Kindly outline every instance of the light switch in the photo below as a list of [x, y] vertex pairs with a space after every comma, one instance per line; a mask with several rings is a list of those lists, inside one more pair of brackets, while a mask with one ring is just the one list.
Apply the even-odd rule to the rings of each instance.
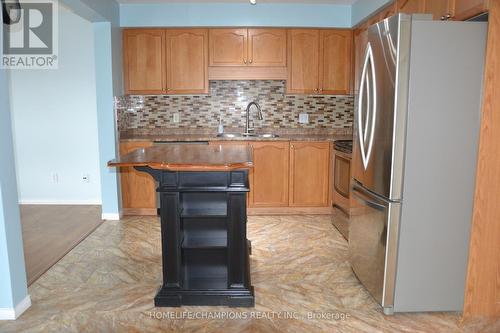
[[173, 122], [175, 123], [179, 123], [180, 121], [180, 117], [179, 113], [174, 113], [173, 116]]
[[304, 124], [308, 124], [309, 122], [309, 117], [308, 113], [300, 113], [299, 116], [299, 123]]

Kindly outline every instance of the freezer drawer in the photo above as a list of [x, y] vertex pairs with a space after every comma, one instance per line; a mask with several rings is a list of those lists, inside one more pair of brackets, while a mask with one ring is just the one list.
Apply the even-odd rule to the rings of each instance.
[[401, 203], [395, 202], [389, 202], [371, 193], [355, 182], [353, 188], [353, 195], [359, 207], [352, 212], [349, 229], [349, 259], [353, 270], [359, 280], [379, 303], [384, 307], [384, 311], [388, 313], [392, 311], [394, 299], [394, 288], [397, 245], [397, 230]]

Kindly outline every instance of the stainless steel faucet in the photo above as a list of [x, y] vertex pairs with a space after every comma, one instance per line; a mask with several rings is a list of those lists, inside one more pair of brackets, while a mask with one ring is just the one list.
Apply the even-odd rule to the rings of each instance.
[[252, 106], [256, 106], [256, 107], [258, 111], [258, 118], [259, 120], [263, 120], [263, 116], [261, 107], [257, 102], [253, 101], [247, 105], [246, 112], [246, 117], [245, 132], [242, 134], [245, 136], [250, 136], [253, 134], [249, 132], [254, 130], [252, 129], [254, 128], [250, 128], [250, 110]]

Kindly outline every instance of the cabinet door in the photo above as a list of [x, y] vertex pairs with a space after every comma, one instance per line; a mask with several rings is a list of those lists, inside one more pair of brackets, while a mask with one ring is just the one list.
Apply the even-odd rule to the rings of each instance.
[[488, 0], [454, 0], [454, 20], [464, 20], [475, 16], [488, 10]]
[[397, 0], [398, 12], [403, 13], [409, 14], [420, 13], [424, 13], [425, 7], [425, 0]]
[[160, 29], [128, 29], [123, 31], [124, 76], [125, 86], [126, 93], [131, 94], [160, 94], [165, 92], [166, 77], [165, 76], [165, 31]]
[[452, 4], [453, 0], [426, 0], [425, 3], [425, 13], [431, 14], [433, 15], [433, 19], [436, 20], [446, 19], [447, 15], [453, 16], [452, 15]]
[[181, 94], [196, 93], [208, 93], [208, 30], [204, 29], [173, 29], [166, 32], [166, 48], [167, 70], [167, 93]]
[[352, 30], [321, 30], [320, 35], [320, 61], [319, 66], [320, 81], [319, 92], [323, 94], [346, 94], [350, 93], [351, 63]]
[[[140, 209], [144, 209], [155, 210], [157, 207], [156, 198], [155, 183], [152, 177], [148, 174], [136, 171], [133, 167], [121, 167], [120, 171], [122, 198], [123, 209], [136, 209], [140, 215]], [[139, 142], [132, 141], [130, 142], [122, 142], [120, 145], [120, 154], [123, 155], [127, 154], [141, 148], [151, 147], [153, 143], [149, 141]]]
[[327, 207], [328, 203], [330, 154], [330, 144], [327, 142], [291, 142], [290, 149], [290, 206], [299, 207]]
[[210, 29], [209, 34], [210, 53], [209, 56], [210, 60], [209, 62], [210, 66], [243, 66], [247, 64], [247, 29]]
[[289, 142], [253, 142], [251, 145], [253, 149], [254, 165], [251, 185], [250, 200], [250, 207], [288, 207], [289, 169]]
[[318, 83], [319, 85], [319, 30], [311, 29], [290, 29], [288, 32], [288, 72], [287, 93], [300, 93], [311, 94], [319, 92]]
[[263, 66], [286, 67], [286, 29], [248, 29], [248, 53], [249, 51], [248, 60], [248, 64], [252, 66]]

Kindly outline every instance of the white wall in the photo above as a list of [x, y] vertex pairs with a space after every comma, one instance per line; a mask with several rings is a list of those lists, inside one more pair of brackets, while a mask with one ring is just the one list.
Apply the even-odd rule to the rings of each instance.
[[[20, 203], [101, 203], [97, 122], [93, 25], [60, 5], [59, 30], [59, 69], [50, 71], [40, 70], [13, 71], [11, 77], [11, 99], [19, 196]], [[81, 182], [84, 174], [90, 175], [90, 183]], [[53, 179], [54, 174], [59, 175], [57, 184]]]

